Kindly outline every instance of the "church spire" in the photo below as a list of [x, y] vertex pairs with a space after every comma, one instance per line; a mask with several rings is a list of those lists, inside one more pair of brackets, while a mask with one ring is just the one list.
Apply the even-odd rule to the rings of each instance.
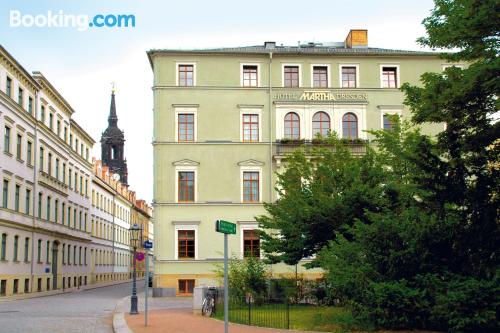
[[128, 184], [127, 177], [128, 179], [127, 163], [125, 158], [124, 147], [125, 139], [123, 131], [120, 130], [117, 125], [118, 120], [115, 101], [115, 92], [114, 83], [112, 84], [110, 111], [108, 119], [108, 128], [102, 133], [101, 140], [101, 157], [103, 166], [108, 166], [110, 171], [116, 174], [119, 174], [121, 183], [126, 185]]
[[116, 112], [115, 97], [115, 91], [114, 82], [113, 84], [111, 98], [110, 111], [108, 119], [108, 123], [109, 127], [117, 127], [117, 123], [118, 119]]

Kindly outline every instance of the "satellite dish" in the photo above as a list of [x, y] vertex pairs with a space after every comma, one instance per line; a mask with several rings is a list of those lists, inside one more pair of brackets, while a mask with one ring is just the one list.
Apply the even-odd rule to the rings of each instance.
[[116, 181], [119, 181], [120, 179], [120, 175], [118, 173], [114, 173], [113, 175], [113, 179]]

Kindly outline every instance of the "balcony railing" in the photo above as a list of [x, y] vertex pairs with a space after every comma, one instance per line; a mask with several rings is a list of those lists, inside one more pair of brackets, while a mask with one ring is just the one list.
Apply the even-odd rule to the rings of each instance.
[[[336, 151], [336, 146], [331, 144], [325, 143], [319, 143], [308, 141], [300, 142], [276, 142], [273, 146], [273, 156], [276, 158], [282, 158], [300, 149], [307, 155], [312, 156], [316, 154], [315, 151], [317, 149], [327, 149], [331, 151]], [[361, 142], [350, 142], [342, 144], [347, 148], [348, 148], [353, 155], [362, 155], [366, 153], [366, 144]]]

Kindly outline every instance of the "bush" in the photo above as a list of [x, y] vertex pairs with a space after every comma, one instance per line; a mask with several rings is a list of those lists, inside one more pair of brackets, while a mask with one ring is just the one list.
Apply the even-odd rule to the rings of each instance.
[[[265, 264], [261, 260], [251, 257], [242, 260], [234, 258], [230, 259], [228, 268], [229, 274], [229, 285], [230, 295], [239, 298], [251, 295], [255, 297], [264, 295], [267, 290], [267, 284], [266, 277], [268, 274]], [[222, 281], [224, 274], [223, 267], [217, 264], [215, 272], [218, 278]]]

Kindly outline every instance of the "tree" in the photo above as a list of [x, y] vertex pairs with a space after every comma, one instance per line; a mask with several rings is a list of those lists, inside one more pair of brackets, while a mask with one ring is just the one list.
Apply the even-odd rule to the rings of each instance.
[[345, 229], [345, 225], [351, 225], [356, 219], [365, 220], [365, 211], [375, 211], [386, 205], [385, 199], [381, 194], [383, 190], [380, 186], [386, 174], [382, 168], [376, 164], [373, 150], [368, 147], [365, 155], [359, 158], [352, 155], [343, 143], [335, 137], [326, 139], [331, 148], [314, 150], [314, 160], [308, 159], [303, 151], [296, 151], [287, 161], [286, 171], [277, 175], [277, 190], [281, 196], [276, 203], [265, 205], [269, 215], [256, 217], [261, 229], [262, 247], [269, 261], [274, 263], [281, 261], [294, 266], [302, 259], [314, 255]]

